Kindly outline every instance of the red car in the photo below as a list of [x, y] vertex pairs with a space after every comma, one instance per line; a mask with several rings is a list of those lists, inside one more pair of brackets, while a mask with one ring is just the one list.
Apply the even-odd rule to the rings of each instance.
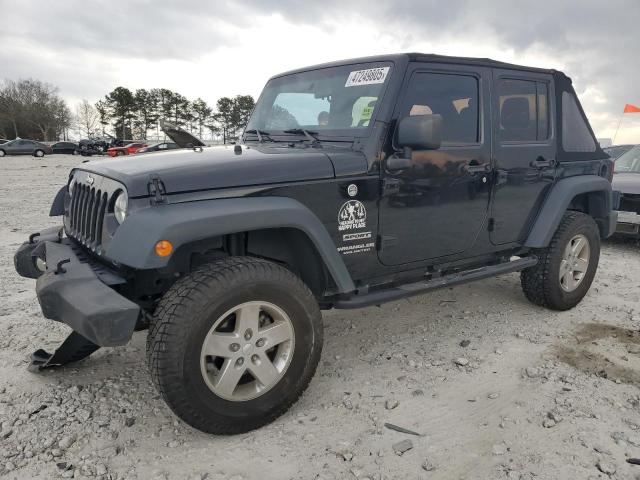
[[107, 149], [107, 154], [112, 157], [132, 154], [136, 153], [138, 149], [149, 146], [144, 143], [131, 143], [121, 147], [112, 147]]

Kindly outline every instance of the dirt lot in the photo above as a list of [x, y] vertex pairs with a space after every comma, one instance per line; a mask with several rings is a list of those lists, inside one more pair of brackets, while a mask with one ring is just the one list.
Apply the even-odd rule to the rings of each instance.
[[[145, 332], [138, 332], [128, 347], [103, 349], [76, 366], [35, 375], [26, 371], [29, 354], [37, 348], [54, 349], [68, 333], [67, 327], [43, 319], [34, 292], [34, 281], [19, 278], [13, 269], [12, 254], [29, 233], [59, 222], [47, 216], [51, 200], [78, 158], [55, 155], [38, 160], [31, 157], [3, 158], [0, 164], [0, 477], [13, 478], [192, 479], [541, 479], [640, 478], [640, 468], [625, 461], [640, 454], [640, 246], [630, 242], [607, 242], [603, 247], [600, 268], [588, 296], [575, 310], [558, 314], [530, 305], [522, 295], [517, 273], [361, 311], [325, 311], [325, 346], [318, 372], [304, 396], [282, 419], [253, 433], [232, 437], [209, 437], [181, 424], [170, 412], [151, 385], [144, 361]], [[385, 422], [415, 431], [418, 436], [391, 430]]]

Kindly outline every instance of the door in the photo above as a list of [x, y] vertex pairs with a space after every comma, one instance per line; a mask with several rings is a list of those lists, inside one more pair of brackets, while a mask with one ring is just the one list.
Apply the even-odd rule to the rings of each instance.
[[494, 151], [496, 172], [491, 211], [491, 242], [496, 245], [524, 241], [534, 219], [554, 178], [556, 157], [553, 122], [551, 112], [555, 111], [552, 79], [551, 75], [503, 70], [493, 70]]
[[15, 148], [14, 153], [19, 154], [28, 154], [32, 153], [33, 149], [33, 145], [32, 142], [25, 140], [18, 140]]
[[398, 171], [389, 171], [385, 168], [383, 174], [383, 189], [379, 212], [380, 224], [379, 259], [385, 265], [396, 265], [459, 254], [469, 249], [482, 230], [487, 217], [490, 187], [490, 137], [483, 132], [489, 132], [490, 118], [482, 110], [490, 101], [489, 83], [491, 74], [489, 69], [433, 64], [416, 64], [409, 67], [403, 91], [395, 112], [396, 120], [409, 115], [440, 114], [443, 120], [441, 148], [434, 150], [414, 150], [410, 152], [411, 167]]

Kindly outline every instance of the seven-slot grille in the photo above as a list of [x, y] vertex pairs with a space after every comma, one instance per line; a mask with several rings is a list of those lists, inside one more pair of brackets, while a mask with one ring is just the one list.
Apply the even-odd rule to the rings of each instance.
[[108, 193], [87, 185], [77, 183], [74, 188], [69, 209], [69, 233], [75, 238], [93, 249], [97, 248], [101, 244], [103, 225], [109, 199]]

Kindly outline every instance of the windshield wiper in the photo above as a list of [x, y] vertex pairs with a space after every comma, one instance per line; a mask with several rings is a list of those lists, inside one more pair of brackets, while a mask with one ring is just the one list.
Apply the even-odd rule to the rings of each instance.
[[320, 143], [320, 141], [315, 135], [319, 134], [317, 133], [319, 132], [310, 131], [300, 128], [294, 128], [292, 129], [284, 130], [283, 133], [287, 133], [294, 134], [303, 135], [314, 144], [316, 144]]
[[270, 136], [270, 133], [268, 132], [257, 129], [249, 129], [251, 130], [246, 130], [245, 133], [254, 134], [257, 136], [259, 142], [262, 143], [264, 142], [264, 138], [267, 137], [271, 141], [273, 141]]

